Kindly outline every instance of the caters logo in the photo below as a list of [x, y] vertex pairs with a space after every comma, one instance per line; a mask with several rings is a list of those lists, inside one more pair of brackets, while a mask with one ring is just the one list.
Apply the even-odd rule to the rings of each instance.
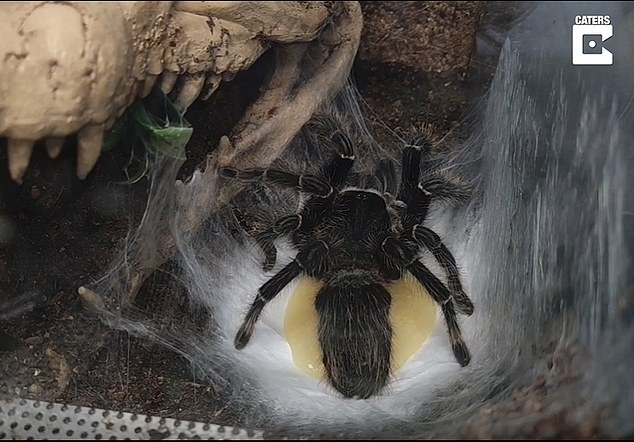
[[572, 63], [575, 65], [613, 65], [613, 54], [605, 48], [603, 43], [613, 36], [613, 28], [609, 15], [577, 15], [574, 20], [574, 24], [572, 27]]

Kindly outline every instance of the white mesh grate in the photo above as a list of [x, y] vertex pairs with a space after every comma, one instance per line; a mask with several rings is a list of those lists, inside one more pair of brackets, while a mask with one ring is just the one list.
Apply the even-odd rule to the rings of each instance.
[[101, 440], [140, 439], [263, 439], [263, 432], [246, 430], [235, 427], [230, 427], [135, 414], [22, 399], [0, 400], [0, 440], [59, 439], [90, 439]]

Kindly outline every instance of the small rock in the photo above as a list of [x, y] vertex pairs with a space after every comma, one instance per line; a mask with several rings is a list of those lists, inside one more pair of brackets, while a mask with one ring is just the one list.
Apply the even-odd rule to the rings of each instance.
[[40, 336], [33, 336], [28, 338], [27, 338], [24, 340], [27, 345], [31, 345], [36, 346], [34, 345], [39, 345], [43, 342], [43, 338]]
[[46, 348], [46, 355], [49, 360], [49, 365], [53, 370], [57, 372], [57, 378], [56, 378], [60, 391], [64, 391], [70, 382], [71, 372], [70, 368], [64, 357], [56, 352], [50, 348]]

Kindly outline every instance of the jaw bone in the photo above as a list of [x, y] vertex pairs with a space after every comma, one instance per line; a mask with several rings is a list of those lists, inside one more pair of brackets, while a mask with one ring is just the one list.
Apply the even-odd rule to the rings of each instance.
[[[121, 272], [111, 272], [91, 293], [101, 292], [104, 296], [98, 302], [86, 301], [91, 307], [107, 317], [109, 308], [118, 305], [131, 303], [147, 277], [176, 252], [176, 238], [193, 234], [211, 213], [226, 205], [240, 190], [239, 185], [217, 185], [219, 167], [239, 164], [265, 168], [277, 158], [323, 102], [333, 97], [339, 90], [348, 76], [359, 45], [362, 25], [361, 9], [357, 2], [342, 2], [331, 23], [323, 29], [319, 41], [276, 46], [274, 71], [262, 88], [264, 92], [247, 110], [229, 135], [222, 137], [205, 162], [187, 182], [177, 181], [175, 190], [177, 221], [174, 225], [169, 219], [162, 223], [142, 224], [137, 232], [138, 237], [149, 235], [156, 239], [157, 251], [150, 254], [135, 242], [125, 252], [126, 267]], [[124, 300], [117, 297], [122, 294], [112, 289], [120, 286], [125, 283]], [[304, 61], [309, 53], [312, 64], [307, 67]], [[90, 289], [82, 287], [79, 294], [85, 293]]]
[[122, 2], [116, 7], [95, 2], [72, 2], [5, 2], [0, 5], [0, 20], [4, 25], [0, 48], [0, 56], [5, 62], [0, 73], [0, 137], [8, 138], [12, 153], [8, 155], [12, 179], [19, 182], [27, 168], [31, 150], [26, 148], [39, 140], [45, 140], [50, 157], [59, 155], [62, 144], [61, 139], [77, 134], [79, 143], [77, 175], [84, 179], [99, 158], [103, 135], [136, 99], [147, 95], [160, 75], [162, 91], [170, 92], [182, 75], [182, 87], [176, 101], [183, 112], [204, 92], [206, 99], [216, 90], [222, 78], [229, 79], [249, 67], [273, 45], [282, 46], [317, 40], [328, 22], [341, 11], [341, 5], [315, 1], [310, 7], [294, 2]]

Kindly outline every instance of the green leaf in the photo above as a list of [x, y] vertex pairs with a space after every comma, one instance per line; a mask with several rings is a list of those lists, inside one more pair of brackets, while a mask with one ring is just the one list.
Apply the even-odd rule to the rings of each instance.
[[187, 127], [169, 127], [171, 128], [156, 129], [152, 130], [149, 139], [148, 147], [156, 150], [161, 154], [172, 158], [181, 159], [185, 159], [186, 157], [185, 147], [187, 144], [193, 133], [193, 128]]
[[[148, 152], [153, 152], [163, 156], [181, 160], [186, 159], [186, 146], [194, 132], [190, 124], [176, 108], [172, 102], [159, 88], [155, 88], [150, 95], [141, 101], [137, 101], [120, 117], [106, 134], [104, 140], [103, 151], [109, 151], [123, 145], [131, 146], [131, 163], [146, 164], [134, 175], [129, 182], [135, 182], [141, 179], [148, 171]], [[136, 149], [142, 145], [145, 147], [145, 151], [139, 154]]]
[[[130, 109], [131, 116], [140, 128], [141, 136], [147, 148], [169, 157], [179, 159], [185, 159], [186, 155], [185, 148], [193, 133], [193, 129], [185, 119], [180, 116], [169, 99], [164, 96], [165, 112], [165, 117], [162, 119], [150, 114], [145, 106], [140, 102], [135, 103]], [[177, 125], [169, 121], [178, 121]]]

